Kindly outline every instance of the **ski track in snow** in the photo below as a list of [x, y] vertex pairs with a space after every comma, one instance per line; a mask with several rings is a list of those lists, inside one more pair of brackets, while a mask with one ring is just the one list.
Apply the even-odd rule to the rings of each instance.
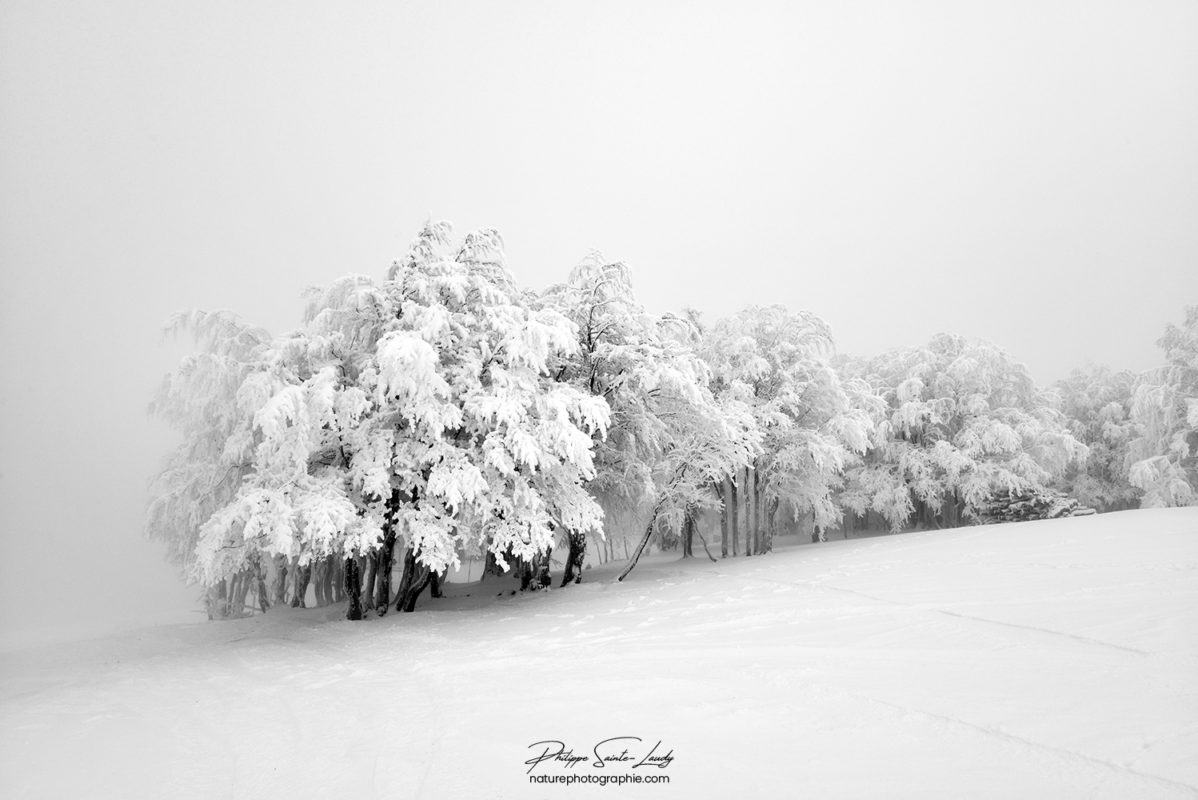
[[961, 727], [1023, 746], [1056, 755], [1066, 759], [1080, 761], [1119, 773], [1131, 775], [1166, 788], [1195, 792], [1195, 787], [1186, 784], [1138, 771], [1128, 766], [1124, 766], [1071, 750], [1042, 743], [1017, 735], [986, 726], [978, 725], [954, 716], [947, 716], [870, 698], [874, 702], [908, 714], [914, 714], [947, 724]]
[[[417, 612], [347, 623], [342, 608], [284, 610], [238, 622], [161, 627], [102, 639], [0, 653], [0, 787], [5, 798], [316, 797], [336, 793], [355, 798], [612, 796], [677, 797], [1198, 797], [1198, 509], [1118, 513], [1079, 519], [784, 546], [766, 557], [683, 561], [669, 554], [646, 559], [623, 584], [613, 582], [617, 563], [586, 571], [582, 585], [514, 597], [506, 580], [452, 586], [447, 600], [422, 599]], [[584, 753], [599, 739], [631, 734], [675, 749], [670, 785], [620, 787], [529, 785], [524, 766], [530, 742], [560, 738]]]
[[919, 610], [926, 610], [936, 613], [958, 618], [1068, 638], [1076, 641], [1115, 649], [1140, 655], [1148, 655], [1147, 651], [1141, 650], [1070, 633], [1028, 625], [1004, 622], [940, 608], [926, 608], [917, 605], [890, 600], [855, 590], [814, 582], [802, 583], [782, 581], [764, 578], [754, 578], [761, 581], [847, 593], [881, 603]]

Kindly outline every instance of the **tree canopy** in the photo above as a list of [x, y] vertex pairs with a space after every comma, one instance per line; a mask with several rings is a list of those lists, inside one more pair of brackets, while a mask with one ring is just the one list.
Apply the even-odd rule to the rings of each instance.
[[961, 518], [975, 519], [993, 494], [1047, 487], [1072, 465], [1085, 461], [1087, 448], [1071, 434], [1049, 395], [1036, 388], [1025, 368], [993, 345], [940, 334], [924, 347], [896, 349], [853, 368], [885, 401], [867, 459], [852, 471], [842, 499], [848, 508], [859, 514], [872, 509], [898, 531], [918, 510], [929, 516], [940, 514], [945, 524], [954, 524]]
[[1190, 505], [1198, 503], [1198, 306], [1190, 306], [1186, 308], [1184, 324], [1179, 327], [1170, 323], [1158, 344], [1165, 352], [1165, 364], [1145, 375], [1135, 390], [1132, 402], [1132, 418], [1139, 428], [1138, 435], [1130, 444], [1130, 482], [1144, 493], [1143, 505], [1147, 507]]
[[628, 265], [590, 254], [560, 282], [540, 292], [520, 288], [508, 268], [499, 232], [486, 228], [455, 239], [450, 224], [429, 222], [381, 279], [352, 274], [310, 291], [300, 326], [275, 336], [226, 312], [186, 312], [171, 318], [168, 330], [194, 335], [199, 349], [165, 379], [151, 410], [177, 427], [183, 438], [154, 482], [146, 526], [190, 579], [209, 587], [273, 572], [280, 587], [290, 565], [300, 605], [311, 565], [344, 565], [347, 592], [356, 596], [362, 563], [380, 571], [379, 604], [390, 603], [391, 547], [402, 546], [406, 568], [437, 574], [484, 556], [499, 569], [548, 562], [554, 545], [569, 542], [567, 581], [580, 579], [588, 534], [605, 535], [604, 506], [618, 508], [620, 518], [647, 520], [627, 572], [654, 536], [667, 547], [669, 532], [693, 532], [705, 510], [722, 511], [723, 545], [742, 512], [753, 526], [752, 554], [766, 552], [780, 511], [821, 538], [848, 516], [877, 515], [892, 532], [913, 525], [955, 526], [990, 519], [1023, 519], [1043, 506], [1057, 512], [1198, 503], [1198, 307], [1188, 308], [1183, 326], [1169, 325], [1160, 341], [1166, 363], [1140, 376], [1089, 366], [1049, 389], [1037, 387], [1024, 367], [995, 345], [941, 333], [922, 347], [901, 347], [868, 359], [836, 356], [830, 327], [816, 315], [775, 305], [753, 307], [711, 322], [696, 312], [650, 314], [636, 297]]

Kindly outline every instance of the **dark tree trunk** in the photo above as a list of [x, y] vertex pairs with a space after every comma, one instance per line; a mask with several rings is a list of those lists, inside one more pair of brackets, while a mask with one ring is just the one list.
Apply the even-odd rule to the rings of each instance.
[[760, 487], [760, 477], [758, 469], [754, 467], [752, 474], [753, 498], [753, 538], [755, 554], [760, 554], [764, 552], [764, 538], [762, 514], [762, 501]]
[[[375, 567], [375, 609], [382, 618], [391, 607], [391, 573], [395, 564], [395, 541], [399, 524], [399, 507], [404, 498], [400, 498], [398, 489], [393, 489], [387, 503], [386, 513], [383, 517], [382, 540], [377, 553], [377, 563]], [[412, 490], [412, 500], [416, 500], [416, 490]]]
[[767, 503], [767, 513], [764, 543], [764, 548], [765, 552], [772, 552], [772, 543], [777, 531], [777, 517], [780, 504], [780, 500], [775, 498]]
[[734, 558], [739, 555], [738, 550], [739, 531], [738, 520], [739, 515], [737, 482], [733, 479], [729, 477], [729, 494], [730, 502], [728, 514], [731, 525], [730, 534], [732, 546], [732, 554]]
[[229, 579], [223, 595], [223, 608], [221, 614], [222, 618], [227, 618], [232, 616], [235, 606], [234, 599], [239, 591], [240, 579], [240, 574], [236, 574]]
[[702, 533], [696, 528], [695, 530], [704, 548], [706, 554], [713, 563], [718, 563], [716, 558], [712, 555], [705, 538]]
[[317, 607], [323, 607], [329, 603], [325, 595], [325, 590], [327, 571], [327, 563], [325, 559], [320, 559], [313, 563], [311, 582]]
[[749, 556], [753, 555], [752, 542], [752, 514], [753, 496], [752, 487], [749, 474], [751, 470], [747, 467], [742, 471], [743, 483], [743, 492], [745, 511], [744, 552], [745, 556]]
[[571, 532], [568, 536], [568, 553], [564, 573], [564, 577], [561, 586], [565, 586], [571, 583], [580, 583], [586, 554], [587, 535], [582, 532]]
[[363, 616], [363, 610], [361, 600], [362, 592], [360, 567], [356, 558], [350, 557], [344, 561], [344, 591], [349, 600], [347, 615], [347, 620], [361, 620]]
[[526, 561], [522, 559], [520, 563], [521, 591], [548, 589], [551, 585], [550, 562], [552, 547], [543, 552], [534, 555], [532, 559]]
[[291, 603], [292, 607], [297, 608], [306, 608], [306, 600], [307, 588], [311, 578], [312, 568], [311, 563], [299, 566], [292, 570], [294, 577], [294, 591]]
[[227, 614], [228, 610], [227, 603], [227, 581], [223, 578], [219, 583], [208, 588], [206, 597], [207, 615], [210, 621], [224, 618]]
[[273, 582], [274, 596], [274, 602], [278, 605], [285, 605], [287, 601], [286, 594], [286, 583], [288, 574], [287, 559], [283, 556], [275, 556], [273, 560], [274, 570]]
[[326, 605], [330, 605], [335, 602], [336, 570], [336, 562], [339, 560], [331, 555], [326, 557], [325, 562], [325, 566], [322, 577], [323, 589]]
[[729, 482], [728, 478], [724, 478], [723, 482], [717, 485], [717, 492], [721, 501], [720, 531], [721, 547], [721, 558], [726, 558], [728, 554], [728, 500], [729, 492], [728, 490]]
[[367, 578], [362, 601], [363, 611], [375, 609], [375, 594], [376, 578], [379, 560], [381, 554], [379, 550], [375, 550], [366, 557], [367, 565]]
[[747, 526], [746, 537], [746, 552], [751, 555], [757, 555], [759, 551], [757, 544], [758, 535], [756, 513], [756, 488], [755, 484], [756, 472], [754, 468], [748, 468], [745, 473], [746, 515]]
[[323, 590], [326, 606], [335, 602], [334, 588], [336, 584], [336, 565], [337, 559], [331, 555], [325, 558], [325, 565], [322, 578]]
[[541, 589], [549, 589], [552, 583], [551, 570], [551, 561], [552, 547], [549, 547], [542, 553], [538, 555], [534, 563], [537, 565], [537, 579]]
[[375, 581], [375, 608], [380, 616], [385, 615], [390, 608], [391, 598], [391, 584], [396, 538], [394, 528], [388, 527], [384, 532], [384, 539], [377, 553], [377, 561]]
[[399, 584], [396, 591], [397, 601], [396, 610], [401, 609], [404, 596], [411, 586], [414, 576], [414, 568], [418, 566], [410, 548], [404, 547], [403, 565]]
[[963, 526], [963, 520], [964, 504], [960, 502], [959, 498], [956, 492], [952, 492], [944, 501], [944, 509], [943, 513], [944, 525], [947, 528], [953, 528]]
[[[333, 562], [334, 570], [333, 592], [334, 602], [340, 603], [346, 600], [345, 583], [346, 576], [345, 571], [345, 565], [343, 559], [334, 558]], [[360, 572], [357, 583], [360, 587]]]
[[[654, 533], [657, 520], [665, 496], [668, 496], [668, 489], [664, 496], [653, 509], [644, 532], [628, 563], [617, 578], [617, 581], [622, 581], [632, 570], [636, 565]], [[672, 486], [684, 478], [689, 465], [684, 463], [671, 481]]]
[[694, 519], [689, 511], [685, 514], [682, 529], [682, 554], [683, 558], [688, 558], [693, 556], [693, 547]]
[[650, 540], [653, 534], [659, 508], [655, 508], [647, 525], [643, 534], [628, 563], [617, 578], [617, 581], [623, 581], [628, 574], [632, 571]]
[[257, 590], [259, 607], [264, 614], [270, 607], [269, 595], [266, 584], [265, 573], [260, 561], [255, 562], [254, 575]]
[[431, 579], [431, 570], [419, 562], [411, 547], [405, 548], [404, 567], [397, 595], [396, 610], [404, 612], [413, 612], [419, 596], [428, 585]]
[[430, 577], [429, 581], [431, 596], [436, 599], [444, 598], [442, 587], [444, 579], [447, 573], [444, 572], [440, 573], [430, 570]]
[[915, 528], [929, 530], [937, 527], [935, 517], [935, 513], [930, 504], [921, 499], [916, 498], [914, 502], [914, 514]]
[[251, 574], [247, 571], [241, 571], [237, 576], [235, 583], [235, 591], [231, 593], [231, 601], [230, 606], [231, 616], [240, 617], [244, 615], [245, 605], [245, 601], [251, 586]]

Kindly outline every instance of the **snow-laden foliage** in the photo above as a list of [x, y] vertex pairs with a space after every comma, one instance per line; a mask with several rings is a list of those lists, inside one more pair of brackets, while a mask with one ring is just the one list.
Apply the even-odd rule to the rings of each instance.
[[1145, 493], [1141, 502], [1144, 507], [1177, 506], [1198, 504], [1198, 306], [1188, 306], [1183, 326], [1167, 325], [1165, 335], [1157, 342], [1165, 352], [1165, 364], [1145, 374], [1135, 389], [1130, 416], [1139, 427], [1138, 435], [1131, 443], [1129, 481]]
[[1138, 503], [1140, 492], [1128, 481], [1128, 461], [1131, 441], [1137, 436], [1137, 427], [1131, 416], [1132, 397], [1136, 379], [1132, 373], [1124, 371], [1115, 372], [1103, 367], [1090, 366], [1072, 371], [1068, 379], [1059, 382], [1053, 387], [1060, 399], [1060, 407], [1071, 433], [1089, 449], [1085, 463], [1071, 466], [1063, 477], [1061, 487], [1065, 494], [1078, 500], [1082, 505], [1103, 511], [1131, 508]]
[[720, 320], [707, 332], [704, 352], [715, 377], [715, 385], [720, 398], [747, 406], [763, 443], [754, 464], [762, 497], [768, 502], [788, 501], [796, 514], [810, 513], [818, 530], [837, 527], [841, 514], [833, 498], [845, 469], [867, 450], [874, 425], [868, 412], [872, 395], [862, 384], [845, 385], [831, 363], [833, 347], [830, 329], [820, 318], [805, 312], [792, 312], [778, 305], [747, 308], [731, 318]]
[[628, 269], [620, 262], [606, 262], [596, 252], [572, 270], [566, 282], [549, 288], [543, 295], [543, 304], [569, 318], [577, 327], [580, 347], [570, 357], [562, 359], [555, 369], [556, 378], [604, 399], [611, 407], [611, 423], [606, 439], [596, 443], [596, 475], [589, 488], [598, 495], [630, 507], [652, 507], [657, 520], [679, 529], [684, 515], [716, 503], [709, 487], [749, 462], [757, 450], [757, 436], [745, 404], [733, 400], [719, 401], [712, 395], [710, 371], [698, 352], [699, 334], [692, 320], [672, 315], [657, 317], [647, 313], [635, 298]]
[[859, 515], [871, 510], [879, 514], [897, 531], [919, 510], [929, 517], [941, 514], [946, 524], [956, 524], [962, 517], [974, 518], [995, 494], [1045, 488], [1072, 465], [1084, 462], [1087, 448], [1070, 433], [1051, 396], [1036, 388], [1025, 368], [995, 346], [943, 334], [935, 337], [926, 347], [897, 349], [853, 368], [887, 400], [864, 463], [853, 469], [842, 502]]
[[351, 275], [313, 293], [303, 327], [285, 337], [256, 341], [252, 366], [225, 380], [223, 406], [182, 408], [185, 424], [213, 449], [240, 457], [241, 471], [218, 500], [202, 508], [192, 504], [195, 576], [210, 584], [238, 571], [262, 555], [282, 555], [303, 563], [333, 554], [347, 557], [371, 551], [381, 538], [385, 500], [397, 490], [402, 503], [395, 513], [403, 539], [421, 562], [437, 572], [457, 563], [462, 552], [488, 551], [529, 557], [550, 547], [556, 529], [598, 530], [603, 512], [582, 486], [595, 476], [591, 441], [605, 432], [610, 418], [605, 400], [551, 379], [549, 367], [578, 348], [576, 326], [552, 309], [535, 307], [518, 291], [504, 265], [500, 238], [493, 230], [470, 234], [454, 248], [447, 223], [429, 224], [382, 283]]
[[146, 528], [149, 535], [165, 542], [168, 558], [189, 574], [195, 563], [195, 549], [201, 526], [217, 511], [232, 501], [244, 477], [251, 471], [254, 442], [253, 415], [238, 400], [240, 387], [266, 369], [271, 339], [269, 332], [243, 323], [229, 312], [195, 312], [175, 314], [167, 324], [167, 333], [194, 335], [201, 351], [184, 359], [174, 373], [165, 377], [149, 410], [178, 428], [184, 440], [168, 458], [163, 470], [151, 482], [152, 501], [148, 510]]
[[365, 556], [386, 600], [394, 545], [404, 548], [406, 576], [422, 565], [425, 577], [487, 552], [505, 569], [511, 557], [544, 565], [558, 535], [569, 541], [571, 567], [581, 569], [588, 532], [603, 533], [601, 502], [627, 519], [647, 520], [634, 563], [655, 530], [668, 529], [689, 546], [702, 510], [723, 509], [721, 545], [736, 554], [741, 529], [746, 555], [768, 551], [780, 510], [810, 521], [817, 535], [840, 524], [845, 512], [878, 514], [896, 531], [913, 519], [929, 525], [1063, 513], [1079, 503], [1101, 509], [1198, 503], [1198, 306], [1161, 338], [1166, 365], [1139, 378], [1092, 367], [1043, 392], [1007, 354], [992, 345], [941, 334], [923, 348], [900, 348], [870, 360], [835, 359], [830, 330], [818, 317], [777, 306], [754, 307], [705, 327], [697, 313], [651, 315], [636, 300], [627, 266], [592, 255], [543, 294], [521, 291], [506, 268], [502, 240], [494, 230], [474, 231], [455, 243], [448, 223], [429, 223], [381, 280], [353, 274], [311, 291], [301, 326], [277, 338], [224, 312], [177, 314], [169, 329], [194, 334], [201, 348], [164, 381], [152, 410], [179, 428], [183, 440], [155, 481], [147, 526], [189, 576], [213, 588], [232, 576], [230, 609], [254, 583], [266, 608], [264, 573], [291, 574], [299, 597], [322, 568], [326, 587], [336, 565], [356, 598]]

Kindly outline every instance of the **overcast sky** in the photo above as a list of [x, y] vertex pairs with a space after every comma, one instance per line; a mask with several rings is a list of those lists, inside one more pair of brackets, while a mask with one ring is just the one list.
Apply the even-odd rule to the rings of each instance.
[[229, 308], [278, 332], [299, 322], [301, 289], [352, 271], [380, 275], [428, 217], [501, 229], [516, 279], [534, 289], [556, 281], [591, 248], [630, 264], [641, 298], [656, 312], [693, 306], [715, 317], [752, 303], [782, 303], [824, 316], [844, 352], [870, 354], [946, 331], [997, 342], [1048, 383], [1088, 360], [1140, 371], [1157, 363], [1156, 337], [1198, 297], [1198, 2], [1036, 2], [532, 3], [3, 2], [0, 6], [0, 322], [2, 461], [0, 468], [0, 625], [5, 629], [187, 615], [194, 591], [181, 588], [140, 530], [146, 483], [172, 440], [144, 411], [158, 380], [186, 350], [160, 340], [160, 323], [179, 307]]

